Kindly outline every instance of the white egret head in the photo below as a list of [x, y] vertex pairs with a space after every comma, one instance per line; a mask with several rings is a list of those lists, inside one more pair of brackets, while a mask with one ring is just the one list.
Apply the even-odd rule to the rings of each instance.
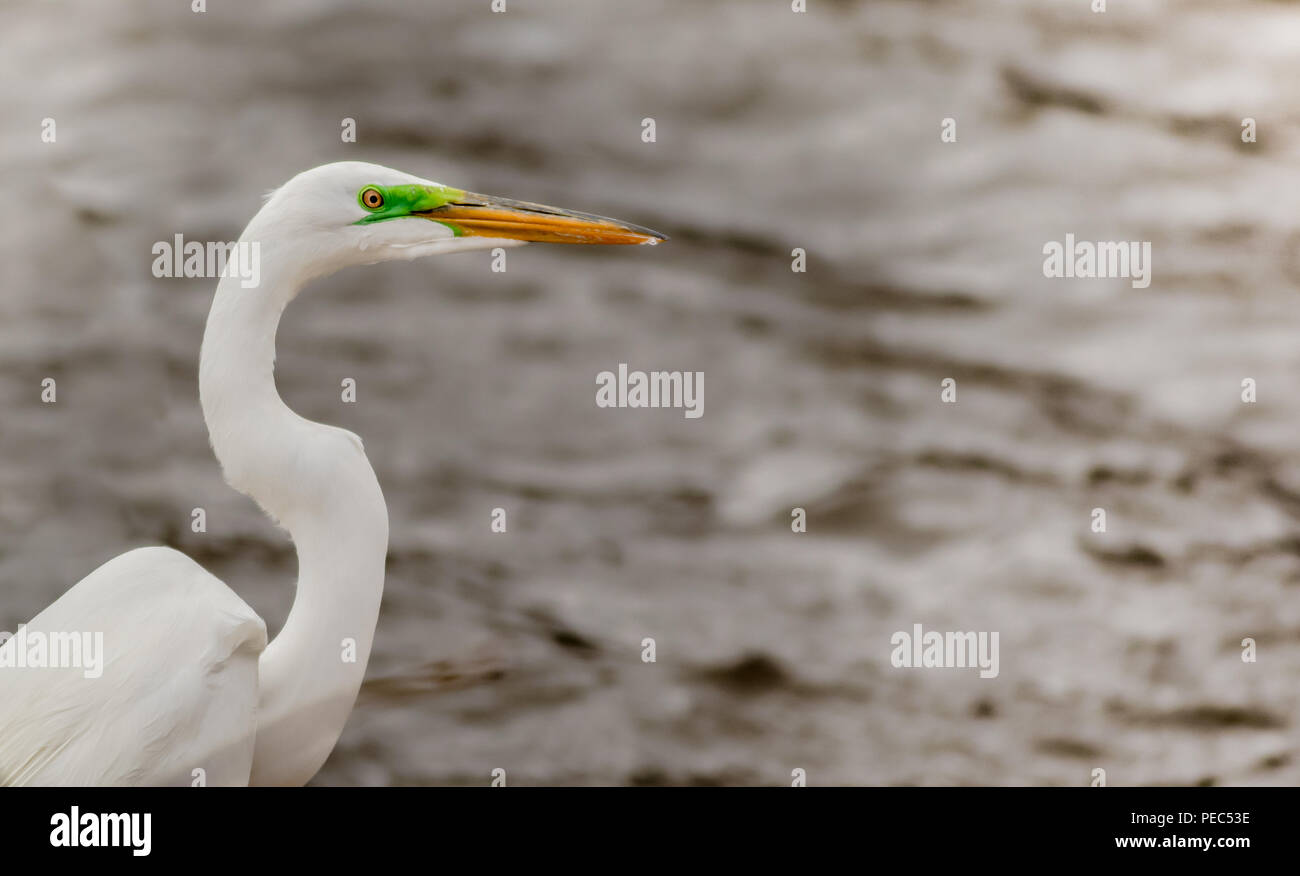
[[245, 235], [253, 239], [288, 245], [303, 260], [311, 262], [310, 273], [320, 275], [346, 266], [453, 252], [521, 245], [528, 242], [584, 244], [655, 244], [666, 238], [655, 231], [604, 217], [520, 201], [477, 194], [378, 165], [360, 162], [338, 162], [313, 168], [298, 175], [273, 192]]

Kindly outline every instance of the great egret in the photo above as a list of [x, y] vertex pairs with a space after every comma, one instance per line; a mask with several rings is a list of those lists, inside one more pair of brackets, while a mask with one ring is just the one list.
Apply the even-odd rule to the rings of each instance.
[[276, 330], [283, 310], [307, 282], [347, 266], [538, 242], [652, 245], [665, 238], [650, 230], [606, 218], [533, 204], [477, 195], [372, 164], [342, 161], [302, 172], [273, 193], [239, 239], [259, 246], [261, 282], [251, 289], [232, 273], [220, 279], [208, 318], [199, 361], [200, 400], [213, 449], [229, 485], [250, 496], [289, 532], [297, 550], [299, 572], [293, 605], [281, 633], [268, 645], [264, 622], [231, 589], [182, 553], [163, 547], [140, 548], [115, 557], [87, 576], [25, 626], [24, 642], [102, 631], [104, 654], [101, 675], [77, 666], [32, 666], [15, 636], [0, 647], [0, 783], [45, 785], [193, 784], [200, 777], [209, 785], [301, 785], [312, 778], [332, 750], [352, 708], [367, 666], [379, 610], [388, 540], [387, 510], [379, 485], [356, 434], [301, 418], [281, 401], [273, 377]]

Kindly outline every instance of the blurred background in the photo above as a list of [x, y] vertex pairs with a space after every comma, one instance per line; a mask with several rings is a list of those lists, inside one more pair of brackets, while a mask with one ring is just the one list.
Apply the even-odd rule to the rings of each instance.
[[[221, 480], [197, 406], [196, 357], [214, 282], [151, 277], [154, 241], [235, 239], [267, 191], [307, 167], [344, 158], [377, 162], [464, 188], [620, 217], [668, 232], [669, 245], [634, 250], [535, 246], [509, 251], [507, 273], [491, 273], [489, 253], [350, 270], [309, 287], [287, 313], [279, 338], [279, 390], [298, 413], [360, 433], [388, 498], [392, 532], [386, 593], [366, 688], [318, 784], [486, 784], [497, 767], [515, 784], [788, 784], [796, 767], [814, 784], [1088, 784], [1099, 766], [1110, 783], [1294, 784], [1300, 614], [1300, 348], [1295, 317], [1300, 171], [1300, 9], [1282, 3], [1126, 2], [1094, 15], [1086, 2], [809, 2], [801, 15], [784, 0], [513, 0], [497, 15], [488, 1], [251, 3], [104, 2], [0, 3], [0, 152], [7, 203], [0, 226], [0, 629], [13, 630], [103, 561], [135, 545], [172, 544], [202, 562], [279, 629], [291, 601], [296, 564], [288, 538]], [[595, 407], [595, 374], [618, 366], [705, 372], [705, 415]], [[999, 631], [1001, 674], [891, 668], [891, 633], [925, 629]], [[1153, 281], [1044, 279], [1042, 245], [1065, 237], [1153, 242]], [[808, 533], [790, 532], [792, 507], [808, 509]], [[57, 379], [58, 404], [40, 403], [42, 378]], [[488, 531], [496, 506], [508, 509], [508, 534]], [[940, 403], [940, 380], [957, 380], [958, 404]], [[208, 533], [189, 532], [192, 508], [208, 511]], [[1258, 381], [1258, 404], [1240, 402], [1242, 378]], [[790, 272], [792, 248], [808, 250], [808, 273]], [[1090, 532], [1092, 508], [1108, 510], [1108, 532]], [[1258, 143], [1241, 143], [1242, 118], [1257, 120]], [[344, 377], [357, 379], [357, 404], [339, 400]], [[1257, 640], [1258, 663], [1240, 660], [1242, 638]], [[957, 143], [939, 141], [944, 117], [956, 119]], [[359, 141], [342, 144], [340, 120], [351, 117]], [[640, 661], [645, 637], [657, 640], [657, 663]], [[641, 142], [644, 117], [656, 119], [657, 143]], [[45, 117], [57, 121], [57, 143], [40, 140]]]

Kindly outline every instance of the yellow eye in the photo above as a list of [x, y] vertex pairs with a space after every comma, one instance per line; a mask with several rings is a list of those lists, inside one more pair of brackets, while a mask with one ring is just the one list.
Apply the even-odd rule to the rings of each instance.
[[381, 193], [375, 188], [367, 188], [361, 193], [360, 200], [364, 207], [371, 210], [377, 210], [383, 207], [384, 203], [384, 199]]

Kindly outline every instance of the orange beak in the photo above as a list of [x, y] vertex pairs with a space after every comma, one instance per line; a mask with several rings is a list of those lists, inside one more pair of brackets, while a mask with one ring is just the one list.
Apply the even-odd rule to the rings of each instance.
[[447, 225], [459, 236], [470, 236], [552, 243], [621, 245], [640, 244], [654, 245], [668, 238], [658, 232], [610, 218], [531, 203], [464, 192], [462, 196], [442, 206], [413, 214]]

